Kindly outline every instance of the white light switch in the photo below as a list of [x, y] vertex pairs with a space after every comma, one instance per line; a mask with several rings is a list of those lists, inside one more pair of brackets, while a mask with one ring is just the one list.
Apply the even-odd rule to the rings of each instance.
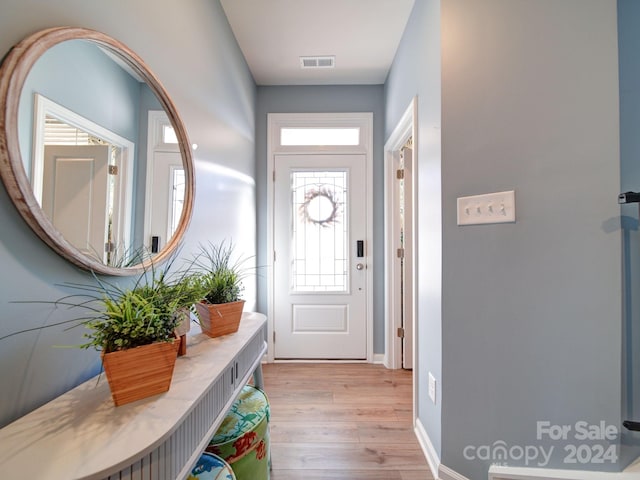
[[473, 196], [461, 197], [457, 198], [457, 225], [463, 225], [488, 224], [499, 223], [511, 223], [515, 222], [515, 191], [509, 191], [499, 192]]
[[432, 373], [430, 371], [428, 374], [428, 393], [429, 397], [435, 405], [436, 401], [436, 380]]

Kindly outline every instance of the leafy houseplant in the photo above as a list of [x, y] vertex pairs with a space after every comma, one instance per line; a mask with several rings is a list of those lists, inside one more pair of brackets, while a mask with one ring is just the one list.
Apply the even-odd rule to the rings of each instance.
[[[178, 280], [168, 281], [166, 270], [158, 273], [154, 269], [140, 276], [132, 288], [123, 289], [115, 285], [98, 280], [98, 286], [75, 285], [76, 287], [95, 294], [93, 300], [101, 304], [102, 308], [92, 308], [96, 314], [89, 318], [84, 319], [84, 325], [92, 330], [84, 336], [90, 340], [81, 347], [87, 348], [92, 347], [105, 353], [129, 349], [156, 342], [172, 342], [175, 338], [174, 332], [181, 319], [179, 313], [185, 309], [190, 309], [202, 296], [201, 288], [190, 275], [184, 274]], [[88, 303], [82, 303], [74, 306], [88, 306]]]
[[194, 263], [199, 272], [194, 274], [195, 281], [199, 284], [203, 293], [203, 300], [195, 305], [203, 333], [213, 337], [234, 333], [238, 330], [245, 301], [240, 298], [244, 287], [242, 282], [246, 275], [246, 271], [243, 267], [244, 259], [235, 259], [233, 254], [234, 248], [232, 243], [223, 242], [219, 244], [210, 244], [202, 248]]
[[133, 287], [125, 289], [97, 279], [97, 286], [74, 285], [86, 293], [87, 301], [79, 303], [61, 302], [72, 307], [89, 308], [93, 313], [82, 321], [91, 331], [85, 335], [88, 340], [82, 347], [96, 349], [102, 352], [103, 365], [116, 406], [167, 391], [169, 387], [180, 343], [176, 338], [175, 331], [181, 321], [180, 311], [193, 308], [193, 304], [202, 297], [201, 287], [190, 275], [184, 274], [176, 280], [168, 280], [167, 267], [159, 273], [153, 267], [138, 278]]

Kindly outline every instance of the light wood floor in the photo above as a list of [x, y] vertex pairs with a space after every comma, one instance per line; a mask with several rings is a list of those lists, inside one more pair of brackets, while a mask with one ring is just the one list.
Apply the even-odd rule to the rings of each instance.
[[411, 372], [384, 369], [381, 365], [359, 364], [269, 364], [263, 366], [265, 387], [271, 406], [271, 424], [272, 480], [432, 480], [428, 466], [412, 429], [412, 399]]

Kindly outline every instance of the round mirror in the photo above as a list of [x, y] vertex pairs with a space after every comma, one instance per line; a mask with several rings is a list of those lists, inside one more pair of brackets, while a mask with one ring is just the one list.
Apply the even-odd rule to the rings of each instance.
[[195, 184], [190, 146], [185, 128], [169, 96], [158, 80], [141, 59], [123, 44], [99, 32], [81, 28], [62, 27], [44, 30], [30, 36], [14, 47], [3, 60], [0, 72], [0, 175], [16, 208], [38, 236], [59, 254], [80, 267], [102, 274], [131, 275], [142, 271], [147, 265], [164, 261], [178, 246], [191, 218]]

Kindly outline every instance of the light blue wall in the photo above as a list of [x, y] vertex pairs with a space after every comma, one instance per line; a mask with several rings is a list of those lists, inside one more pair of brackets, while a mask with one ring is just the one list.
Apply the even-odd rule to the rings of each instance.
[[[269, 265], [269, 259], [266, 250], [266, 238], [267, 226], [266, 222], [267, 186], [267, 113], [350, 112], [373, 112], [373, 162], [374, 220], [373, 225], [374, 239], [381, 239], [374, 243], [373, 259], [374, 265], [374, 353], [384, 353], [384, 317], [383, 292], [384, 285], [383, 234], [383, 114], [383, 87], [379, 85], [359, 85], [351, 86], [258, 86], [256, 114], [256, 134], [258, 229], [258, 265]], [[267, 312], [267, 279], [264, 275], [259, 281], [259, 311]]]
[[[150, 0], [97, 2], [78, 0], [5, 0], [0, 18], [0, 51], [4, 52], [27, 35], [42, 28], [64, 25], [80, 26], [99, 30], [121, 41], [142, 57], [167, 89], [183, 119], [191, 140], [200, 146], [195, 152], [196, 176], [196, 193], [194, 213], [182, 253], [188, 257], [202, 243], [233, 237], [239, 251], [246, 256], [255, 255], [255, 217], [255, 85], [218, 1], [202, 0], [159, 4]], [[31, 232], [12, 205], [4, 188], [0, 187], [0, 261], [3, 273], [0, 277], [0, 337], [25, 328], [39, 328], [76, 315], [63, 309], [53, 312], [49, 305], [11, 303], [17, 300], [55, 300], [69, 291], [61, 285], [67, 282], [87, 282], [91, 278], [56, 255]], [[60, 326], [11, 337], [0, 342], [0, 426], [9, 422], [93, 375], [100, 367], [96, 352], [74, 349], [56, 349], [53, 345], [74, 345], [82, 342], [82, 333], [78, 328], [67, 332]], [[255, 286], [250, 284], [246, 291], [249, 309], [255, 305]]]
[[[390, 134], [413, 95], [418, 95], [419, 240], [419, 283], [418, 340], [419, 344], [418, 415], [443, 465], [471, 479], [485, 478], [491, 461], [465, 458], [465, 447], [506, 442], [507, 446], [550, 446], [548, 441], [536, 439], [536, 421], [573, 425], [579, 420], [621, 428], [621, 247], [620, 210], [615, 199], [620, 188], [618, 140], [618, 99], [616, 6], [614, 0], [482, 0], [417, 0], [385, 87], [386, 135]], [[517, 224], [458, 227], [456, 223], [456, 197], [512, 189], [516, 190]], [[628, 456], [611, 464], [565, 464], [565, 443], [571, 443], [575, 429], [567, 442], [557, 443], [548, 467], [619, 471], [628, 461]], [[434, 407], [426, 395], [426, 371], [433, 371], [441, 392]], [[508, 465], [524, 465], [524, 459], [506, 458]]]
[[[634, 0], [618, 0], [618, 34], [620, 85], [620, 141], [621, 191], [640, 191], [640, 11], [640, 3]], [[623, 347], [624, 351], [623, 372], [623, 418], [640, 422], [640, 245], [638, 204], [621, 205], [623, 237], [623, 254], [622, 258], [623, 270]], [[626, 457], [634, 457], [640, 453], [640, 434], [625, 431], [624, 443], [625, 447], [623, 452]]]
[[[416, 0], [412, 13], [407, 25], [385, 85], [385, 138], [389, 137], [414, 96], [418, 98], [417, 152], [418, 188], [417, 230], [418, 252], [416, 332], [419, 349], [417, 361], [419, 365], [417, 384], [418, 395], [417, 414], [439, 456], [441, 451], [441, 425], [442, 399], [440, 386], [442, 381], [442, 247], [441, 188], [441, 143], [440, 139], [441, 107], [440, 0]], [[433, 374], [437, 382], [435, 406], [428, 397], [428, 372]]]
[[[442, 0], [442, 98], [443, 282], [442, 463], [469, 478], [485, 478], [491, 460], [467, 460], [464, 448], [506, 442], [507, 446], [556, 446], [548, 467], [573, 469], [620, 470], [620, 463], [565, 463], [566, 445], [586, 443], [575, 438], [577, 421], [621, 427], [621, 248], [620, 211], [616, 199], [620, 188], [616, 0]], [[456, 226], [456, 197], [512, 189], [516, 192], [516, 224]], [[553, 444], [537, 437], [538, 420], [572, 427], [567, 439]], [[508, 456], [509, 465], [524, 465], [526, 460]]]

